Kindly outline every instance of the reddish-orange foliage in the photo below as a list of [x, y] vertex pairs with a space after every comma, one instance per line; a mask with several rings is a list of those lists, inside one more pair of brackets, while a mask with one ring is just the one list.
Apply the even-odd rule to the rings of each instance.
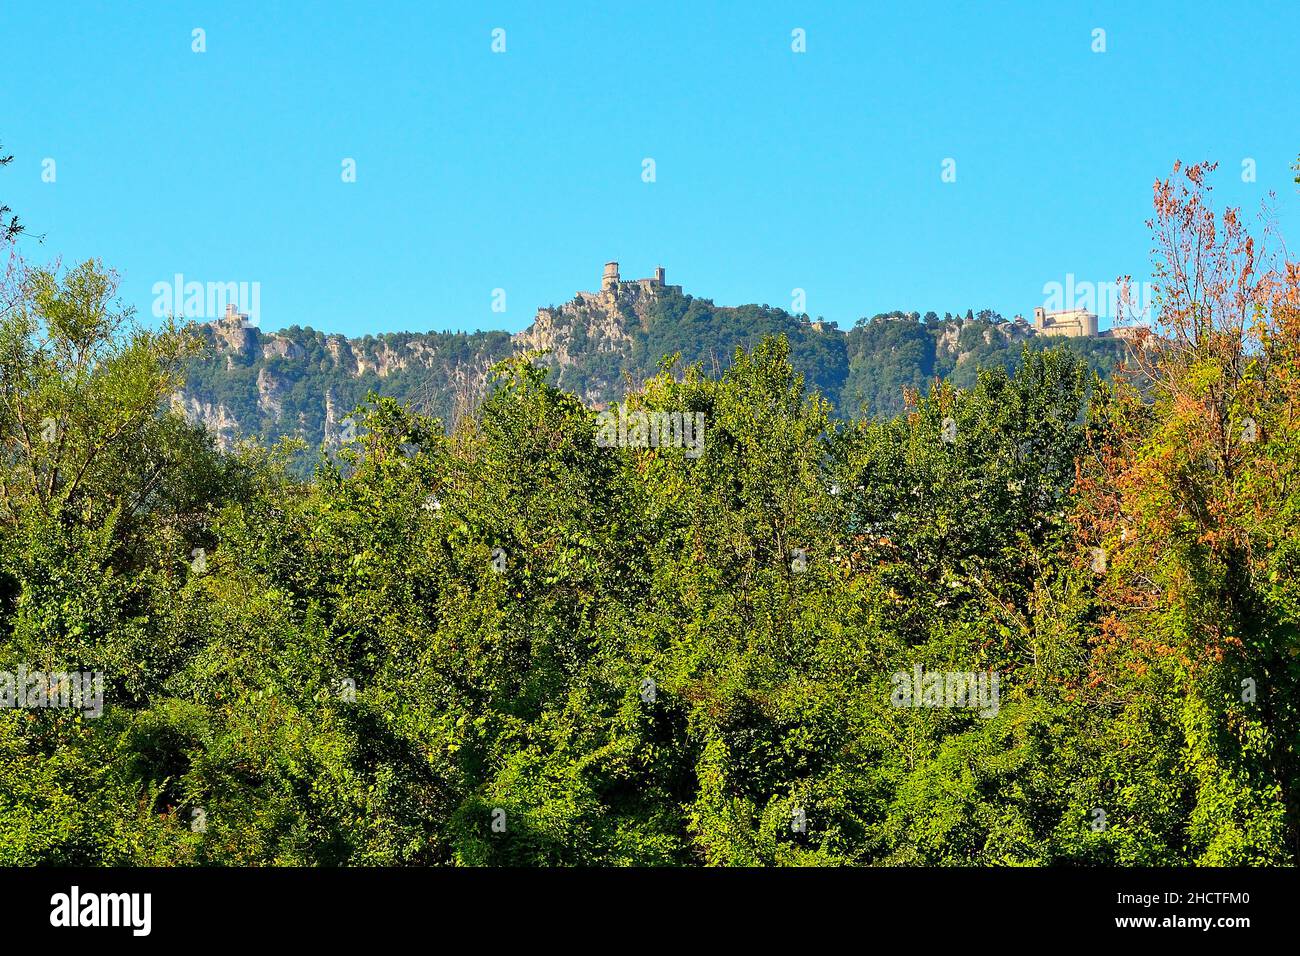
[[1191, 669], [1242, 648], [1241, 635], [1234, 632], [1233, 585], [1259, 568], [1280, 534], [1295, 533], [1281, 526], [1290, 491], [1300, 476], [1294, 442], [1300, 391], [1300, 264], [1290, 260], [1266, 217], [1258, 239], [1247, 228], [1238, 209], [1214, 212], [1209, 179], [1216, 164], [1175, 165], [1170, 178], [1155, 182], [1152, 229], [1159, 318], [1154, 334], [1137, 344], [1128, 372], [1149, 386], [1145, 398], [1133, 386], [1121, 385], [1107, 415], [1105, 432], [1079, 465], [1076, 484], [1080, 503], [1074, 516], [1082, 564], [1088, 548], [1103, 547], [1109, 560], [1098, 594], [1108, 612], [1096, 641], [1096, 667], [1118, 652], [1136, 669], [1151, 657], [1172, 656]]

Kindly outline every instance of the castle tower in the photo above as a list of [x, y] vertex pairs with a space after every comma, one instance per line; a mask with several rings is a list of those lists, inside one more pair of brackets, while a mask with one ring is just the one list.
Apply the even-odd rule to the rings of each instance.
[[1035, 308], [1034, 313], [1034, 327], [1040, 331], [1044, 329], [1046, 324], [1045, 320], [1046, 316], [1046, 309], [1040, 306]]
[[654, 277], [655, 284], [661, 286], [666, 285], [666, 270], [661, 266], [657, 266], [655, 270]]
[[610, 261], [605, 264], [602, 279], [601, 288], [602, 292], [608, 292], [612, 291], [616, 292], [620, 281], [619, 266], [618, 262], [614, 261]]

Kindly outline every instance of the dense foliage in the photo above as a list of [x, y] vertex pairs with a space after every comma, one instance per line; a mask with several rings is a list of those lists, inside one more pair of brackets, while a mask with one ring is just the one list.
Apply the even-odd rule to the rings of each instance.
[[[1300, 269], [1222, 257], [1217, 272], [1191, 263], [1180, 233], [1167, 250], [1169, 336], [1141, 354], [1149, 389], [1101, 379], [1076, 350], [1024, 348], [1012, 373], [996, 361], [964, 386], [898, 377], [918, 393], [899, 417], [840, 419], [796, 371], [786, 337], [735, 350], [724, 372], [671, 362], [626, 399], [622, 412], [703, 415], [703, 454], [674, 441], [602, 443], [598, 417], [523, 356], [498, 363], [487, 398], [454, 428], [378, 394], [361, 404], [355, 441], [323, 450], [310, 481], [286, 469], [286, 452], [247, 445], [223, 454], [207, 433], [164, 411], [191, 354], [182, 331], [124, 332], [111, 276], [93, 262], [62, 275], [40, 268], [11, 276], [0, 333], [0, 670], [103, 672], [103, 715], [50, 707], [0, 710], [0, 864], [1291, 864], [1300, 834], [1298, 567], [1300, 560]], [[1000, 694], [987, 709], [899, 701], [899, 676], [926, 673], [996, 675]], [[1158, 219], [1205, 229], [1203, 169], [1158, 192]], [[881, 325], [900, 350], [925, 351], [914, 328]], [[1242, 255], [1235, 217], [1218, 238]]]

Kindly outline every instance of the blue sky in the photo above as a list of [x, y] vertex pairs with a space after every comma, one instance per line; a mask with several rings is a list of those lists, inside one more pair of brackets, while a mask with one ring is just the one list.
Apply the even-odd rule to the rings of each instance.
[[[0, 194], [45, 241], [23, 241], [32, 259], [100, 257], [123, 273], [122, 296], [149, 321], [157, 281], [259, 282], [262, 328], [299, 324], [352, 335], [390, 331], [526, 327], [537, 308], [598, 286], [602, 262], [619, 259], [625, 277], [649, 276], [658, 263], [689, 292], [729, 305], [755, 301], [790, 308], [793, 288], [805, 289], [808, 312], [842, 324], [886, 310], [1032, 312], [1048, 282], [1104, 282], [1148, 270], [1151, 184], [1176, 160], [1219, 159], [1216, 196], [1252, 210], [1274, 189], [1284, 232], [1300, 244], [1300, 211], [1291, 166], [1300, 150], [1300, 4], [1292, 3], [684, 3], [189, 2], [5, 2], [0, 9], [0, 142], [16, 160], [0, 173]], [[491, 52], [493, 29], [505, 29], [506, 53]], [[793, 29], [806, 30], [806, 53], [791, 51]], [[343, 159], [356, 160], [356, 183], [342, 182]], [[206, 53], [192, 52], [193, 29], [205, 30]], [[1244, 159], [1254, 160], [1257, 182], [1241, 182]], [[493, 289], [505, 289], [505, 313], [493, 312]], [[643, 159], [655, 159], [655, 182], [642, 181]], [[957, 161], [955, 183], [940, 176], [947, 158]], [[1096, 28], [1105, 30], [1106, 52], [1092, 52]], [[41, 181], [46, 158], [55, 160], [55, 182]]]

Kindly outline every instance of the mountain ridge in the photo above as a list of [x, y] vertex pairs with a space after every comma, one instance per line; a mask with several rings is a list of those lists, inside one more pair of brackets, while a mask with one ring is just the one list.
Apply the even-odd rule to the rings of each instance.
[[895, 311], [861, 319], [851, 329], [765, 305], [721, 306], [663, 283], [660, 269], [655, 280], [611, 281], [608, 271], [601, 292], [580, 292], [564, 303], [538, 308], [532, 323], [521, 332], [391, 332], [352, 338], [297, 325], [266, 334], [232, 311], [224, 318], [194, 326], [205, 348], [186, 368], [187, 380], [172, 401], [190, 420], [204, 423], [225, 447], [244, 436], [268, 441], [297, 436], [313, 446], [336, 439], [349, 412], [371, 391], [399, 399], [452, 425], [481, 398], [491, 366], [513, 354], [536, 352], [535, 362], [550, 369], [552, 381], [595, 409], [605, 407], [656, 374], [664, 357], [678, 355], [684, 365], [702, 363], [710, 375], [727, 368], [737, 347], [751, 348], [768, 335], [783, 335], [790, 343], [792, 365], [845, 417], [894, 415], [904, 410], [904, 389], [921, 388], [934, 378], [949, 378], [959, 385], [971, 384], [979, 367], [1018, 365], [1021, 347], [1063, 344], [1083, 353], [1097, 372], [1109, 376], [1123, 353], [1123, 342], [1108, 338], [1064, 339], [1041, 335], [1022, 319], [1008, 320], [989, 310], [958, 316]]

